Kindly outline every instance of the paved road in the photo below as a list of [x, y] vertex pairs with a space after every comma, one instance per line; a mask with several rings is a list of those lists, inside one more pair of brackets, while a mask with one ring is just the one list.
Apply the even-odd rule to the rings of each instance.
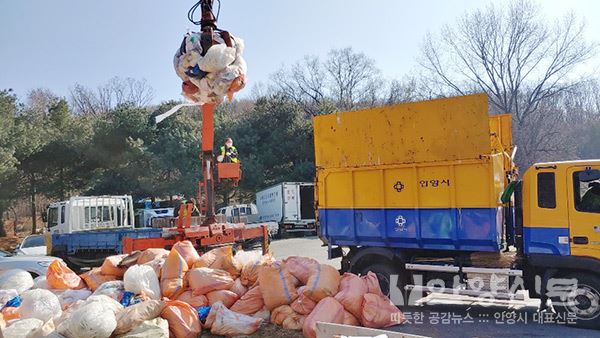
[[[508, 337], [512, 338], [529, 337], [555, 337], [559, 338], [582, 337], [600, 337], [600, 331], [573, 328], [559, 323], [566, 322], [568, 318], [550, 318], [551, 314], [544, 314], [536, 311], [540, 301], [526, 298], [522, 301], [492, 301], [484, 299], [452, 295], [432, 294], [418, 301], [419, 306], [406, 307], [402, 309], [410, 323], [402, 326], [391, 328], [395, 331], [432, 337], [451, 337], [455, 338], [488, 337]], [[294, 255], [300, 255], [314, 258], [322, 263], [330, 264], [339, 269], [341, 259], [327, 260], [327, 251], [317, 237], [308, 237], [273, 241], [270, 246], [276, 258], [283, 258]]]

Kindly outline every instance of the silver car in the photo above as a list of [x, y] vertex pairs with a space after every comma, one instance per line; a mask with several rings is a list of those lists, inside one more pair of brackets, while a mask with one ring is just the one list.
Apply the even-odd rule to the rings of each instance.
[[61, 260], [60, 258], [49, 256], [15, 256], [5, 251], [0, 250], [0, 273], [12, 269], [21, 269], [29, 272], [34, 278], [40, 276], [45, 276], [49, 265], [55, 260]]

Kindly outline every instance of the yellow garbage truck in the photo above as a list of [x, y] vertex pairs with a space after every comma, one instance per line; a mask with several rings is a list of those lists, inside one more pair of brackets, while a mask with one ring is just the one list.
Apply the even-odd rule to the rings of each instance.
[[[521, 177], [513, 161], [516, 149], [512, 139], [511, 115], [488, 115], [488, 98], [484, 93], [318, 116], [314, 118], [314, 134], [316, 173], [316, 200], [319, 235], [327, 246], [330, 258], [342, 257], [342, 270], [362, 274], [371, 271], [378, 275], [385, 293], [400, 289], [403, 302], [409, 301], [414, 293], [441, 292], [509, 299], [519, 298], [527, 289], [530, 297], [539, 297], [543, 308], [552, 305], [556, 313], [566, 317], [569, 324], [592, 328], [600, 328], [600, 160], [582, 160], [533, 164]], [[505, 282], [500, 289], [493, 281], [499, 279]]]

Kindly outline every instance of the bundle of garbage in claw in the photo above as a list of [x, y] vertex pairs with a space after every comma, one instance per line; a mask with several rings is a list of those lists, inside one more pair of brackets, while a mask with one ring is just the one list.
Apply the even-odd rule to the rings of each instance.
[[269, 323], [281, 326], [286, 329], [302, 331], [305, 337], [315, 338], [316, 321], [381, 328], [404, 323], [403, 315], [380, 290], [376, 275], [370, 273], [361, 277], [348, 273], [341, 276], [335, 268], [309, 258], [293, 256], [280, 261], [256, 251], [238, 251], [235, 255], [231, 246], [220, 247], [199, 255], [190, 241], [183, 241], [175, 244], [171, 250], [151, 249], [106, 258], [102, 265], [78, 276], [59, 259], [51, 263], [46, 275], [34, 279], [24, 270], [10, 270], [0, 274], [0, 326], [3, 337], [57, 338], [102, 337], [165, 337], [184, 338], [200, 336], [203, 330], [222, 336], [237, 336], [250, 335]]
[[189, 101], [200, 104], [220, 104], [226, 95], [231, 101], [234, 93], [240, 90], [245, 86], [246, 80], [247, 65], [242, 56], [244, 45], [243, 40], [224, 31], [213, 31], [213, 45], [204, 52], [202, 45], [200, 32], [188, 32], [174, 57], [174, 66], [177, 74], [183, 81], [182, 88], [183, 94]]

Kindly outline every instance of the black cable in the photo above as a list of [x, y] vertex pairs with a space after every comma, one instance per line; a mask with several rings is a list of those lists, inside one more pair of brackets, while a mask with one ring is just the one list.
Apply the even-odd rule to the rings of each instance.
[[[200, 25], [202, 20], [198, 21], [194, 20], [195, 12], [202, 2], [202, 0], [200, 0], [191, 7], [188, 12], [187, 17], [188, 15], [188, 20], [194, 24], [195, 25]], [[215, 22], [217, 22], [219, 18], [220, 12], [221, 4], [220, 0], [217, 0], [218, 6], [217, 10], [217, 14], [216, 16], [212, 13], [215, 18]]]

